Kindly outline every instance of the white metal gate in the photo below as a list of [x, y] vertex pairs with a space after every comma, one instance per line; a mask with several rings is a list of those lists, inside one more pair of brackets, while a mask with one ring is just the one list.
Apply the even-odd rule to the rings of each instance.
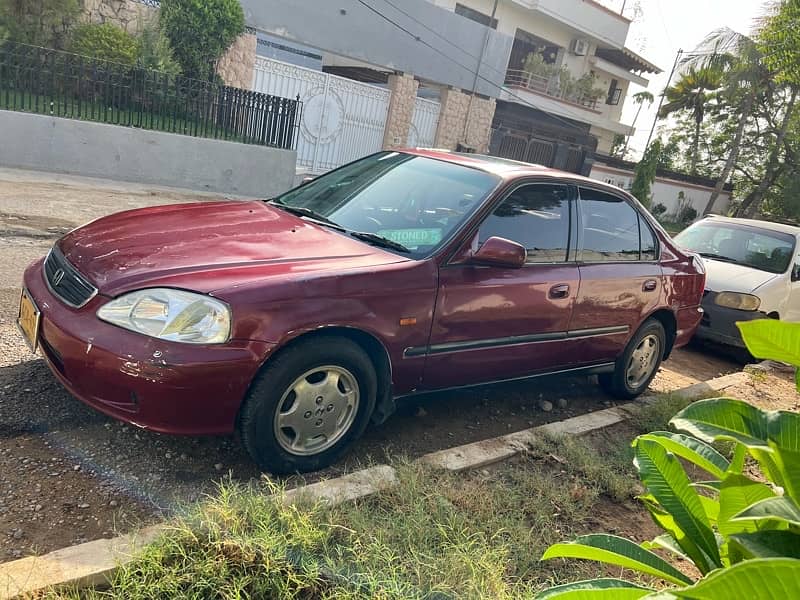
[[439, 119], [441, 105], [437, 102], [417, 97], [415, 103], [415, 107], [408, 136], [407, 145], [410, 147], [433, 147], [435, 142], [435, 137]]
[[389, 90], [376, 86], [262, 57], [257, 57], [254, 70], [253, 87], [255, 91], [293, 99], [299, 95], [303, 105], [297, 145], [298, 165], [309, 169], [314, 173], [321, 173], [381, 149], [391, 95]]

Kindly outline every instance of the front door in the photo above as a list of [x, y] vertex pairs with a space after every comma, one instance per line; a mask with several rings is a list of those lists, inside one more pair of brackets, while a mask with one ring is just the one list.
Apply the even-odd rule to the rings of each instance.
[[529, 183], [515, 188], [497, 206], [471, 238], [473, 251], [490, 237], [500, 237], [520, 243], [528, 249], [526, 265], [518, 269], [470, 265], [458, 259], [469, 252], [457, 253], [455, 260], [440, 269], [440, 282], [423, 382], [425, 389], [445, 388], [456, 384], [471, 384], [520, 377], [570, 363], [566, 336], [578, 287], [578, 268], [571, 258], [570, 243], [574, 205], [572, 188], [564, 185]]
[[613, 361], [622, 353], [628, 340], [645, 317], [653, 311], [663, 293], [663, 278], [661, 268], [657, 260], [657, 248], [653, 232], [635, 208], [624, 199], [615, 195], [589, 188], [579, 188], [579, 242], [580, 286], [570, 326], [571, 334], [582, 340], [578, 353], [585, 362]]

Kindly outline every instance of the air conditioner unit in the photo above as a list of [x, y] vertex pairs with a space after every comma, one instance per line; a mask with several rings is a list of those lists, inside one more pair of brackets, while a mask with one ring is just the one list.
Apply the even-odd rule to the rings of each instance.
[[589, 49], [589, 43], [586, 39], [577, 38], [572, 40], [570, 47], [570, 51], [574, 54], [580, 56], [584, 56], [588, 53]]

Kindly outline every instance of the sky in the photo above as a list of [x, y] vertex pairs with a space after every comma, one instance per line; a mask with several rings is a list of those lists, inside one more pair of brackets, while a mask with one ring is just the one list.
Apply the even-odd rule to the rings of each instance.
[[[668, 76], [678, 50], [691, 51], [713, 30], [726, 26], [740, 33], [749, 34], [753, 32], [755, 18], [763, 12], [763, 0], [638, 0], [640, 15], [630, 27], [627, 46], [661, 68], [664, 72], [657, 76], [644, 74], [650, 81], [648, 89], [657, 99], [651, 108], [642, 110], [636, 125], [637, 131], [629, 143], [634, 156], [639, 157], [644, 147], [655, 116], [659, 97], [667, 83]], [[631, 100], [631, 95], [641, 90], [640, 86], [632, 85], [623, 111], [623, 122], [630, 124], [633, 120], [637, 108]], [[623, 0], [600, 0], [605, 5], [618, 11], [622, 8]], [[636, 0], [627, 0], [625, 14], [631, 16], [631, 8], [637, 4]]]

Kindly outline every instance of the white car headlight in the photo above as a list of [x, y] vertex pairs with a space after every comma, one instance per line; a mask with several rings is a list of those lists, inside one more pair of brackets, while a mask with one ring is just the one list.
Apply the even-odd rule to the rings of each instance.
[[220, 301], [205, 295], [167, 288], [154, 288], [131, 292], [113, 300], [101, 307], [97, 312], [97, 318], [135, 332], [169, 341], [198, 344], [217, 344], [226, 342], [230, 334], [231, 315], [228, 306]]
[[755, 295], [732, 292], [721, 292], [716, 297], [716, 304], [724, 307], [747, 311], [756, 311], [760, 306], [760, 299]]

